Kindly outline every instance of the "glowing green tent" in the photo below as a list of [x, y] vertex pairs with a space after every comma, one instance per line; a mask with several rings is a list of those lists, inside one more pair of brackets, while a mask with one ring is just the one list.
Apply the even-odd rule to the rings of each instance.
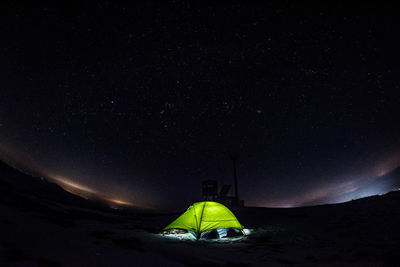
[[208, 201], [193, 203], [184, 213], [175, 220], [165, 227], [164, 230], [173, 229], [182, 229], [191, 231], [197, 234], [197, 238], [199, 238], [201, 233], [211, 230], [221, 228], [233, 228], [241, 230], [244, 228], [239, 222], [235, 216], [228, 208], [221, 204], [216, 202]]

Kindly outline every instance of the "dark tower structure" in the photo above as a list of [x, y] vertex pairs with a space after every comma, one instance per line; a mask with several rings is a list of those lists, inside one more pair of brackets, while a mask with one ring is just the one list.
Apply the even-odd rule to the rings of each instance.
[[218, 182], [215, 180], [206, 180], [202, 182], [202, 201], [215, 201], [225, 205], [231, 208], [236, 208], [244, 206], [244, 201], [239, 198], [238, 188], [237, 167], [236, 163], [238, 159], [237, 154], [233, 153], [229, 154], [231, 160], [233, 164], [234, 178], [234, 196], [229, 195], [230, 190], [232, 185], [222, 183], [222, 187], [218, 193]]
[[202, 182], [202, 199], [205, 201], [216, 201], [218, 198], [218, 185], [217, 181], [213, 180], [207, 180]]

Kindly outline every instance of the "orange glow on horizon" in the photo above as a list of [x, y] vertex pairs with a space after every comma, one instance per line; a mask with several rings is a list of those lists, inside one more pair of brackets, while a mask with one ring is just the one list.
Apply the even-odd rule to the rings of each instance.
[[118, 199], [106, 199], [109, 201], [113, 203], [118, 205], [129, 206], [133, 206], [133, 203], [125, 201]]
[[94, 190], [88, 187], [69, 180], [65, 178], [58, 176], [53, 176], [52, 178], [58, 182], [62, 184], [61, 185], [64, 189], [68, 191], [69, 190], [74, 191], [72, 190], [79, 191], [93, 194], [97, 194], [98, 193]]
[[64, 177], [57, 175], [52, 175], [51, 178], [52, 179], [56, 182], [65, 190], [71, 193], [76, 194], [87, 199], [88, 199], [94, 196], [103, 200], [104, 201], [109, 202], [115, 205], [124, 206], [134, 206], [133, 203], [121, 199], [111, 198], [103, 194], [102, 194], [95, 190], [83, 185], [76, 182], [70, 180]]
[[[101, 202], [104, 202], [109, 205], [120, 206], [132, 206], [144, 208], [152, 208], [146, 204], [148, 203], [141, 203], [137, 204], [132, 194], [126, 195], [123, 200], [117, 189], [113, 190], [109, 190], [108, 188], [103, 188], [99, 185], [92, 187], [76, 181], [86, 181], [89, 179], [79, 179], [84, 177], [79, 176], [70, 178], [50, 170], [41, 165], [36, 165], [36, 159], [27, 153], [25, 153], [18, 151], [12, 146], [4, 144], [4, 142], [0, 142], [0, 160], [26, 174], [43, 178], [60, 186], [61, 188], [70, 193], [86, 199], [97, 200]], [[135, 201], [134, 205], [131, 201]]]

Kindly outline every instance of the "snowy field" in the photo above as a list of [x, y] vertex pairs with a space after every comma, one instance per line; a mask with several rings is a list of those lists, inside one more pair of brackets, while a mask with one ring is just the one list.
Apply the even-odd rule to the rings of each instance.
[[185, 234], [175, 236], [159, 234], [159, 230], [173, 220], [179, 214], [131, 213], [91, 209], [62, 204], [9, 191], [3, 188], [0, 193], [0, 266], [177, 266], [181, 265], [198, 266], [258, 266], [262, 265], [281, 266], [291, 265], [360, 266], [397, 266], [400, 259], [400, 192], [393, 192], [383, 196], [373, 197], [336, 205], [329, 205], [306, 208], [288, 209], [244, 208], [234, 212], [241, 223], [246, 227], [248, 235], [242, 238], [220, 240], [216, 242], [208, 241], [197, 241]]

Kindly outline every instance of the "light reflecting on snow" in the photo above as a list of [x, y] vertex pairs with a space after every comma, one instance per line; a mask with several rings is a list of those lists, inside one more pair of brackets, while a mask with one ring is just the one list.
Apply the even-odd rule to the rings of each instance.
[[159, 235], [165, 238], [172, 240], [180, 240], [185, 241], [183, 240], [190, 241], [195, 241], [196, 239], [196, 237], [189, 233], [172, 233], [170, 234], [164, 233], [159, 234]]
[[243, 229], [244, 234], [247, 236], [251, 234], [254, 230], [252, 229], [245, 229], [247, 228]]
[[[216, 230], [220, 233], [221, 231], [221, 236], [225, 237], [214, 239], [210, 239], [200, 238], [199, 242], [200, 241], [204, 242], [221, 243], [229, 243], [239, 241], [245, 238], [250, 235], [251, 235], [254, 230], [252, 229], [243, 229], [243, 236], [229, 237], [227, 237], [223, 235], [224, 229], [218, 229]], [[195, 233], [191, 232], [183, 233], [178, 233], [174, 232], [170, 233], [164, 233], [166, 232], [158, 234], [156, 235], [160, 236], [160, 237], [168, 239], [172, 241], [174, 240], [179, 241], [197, 241]]]

